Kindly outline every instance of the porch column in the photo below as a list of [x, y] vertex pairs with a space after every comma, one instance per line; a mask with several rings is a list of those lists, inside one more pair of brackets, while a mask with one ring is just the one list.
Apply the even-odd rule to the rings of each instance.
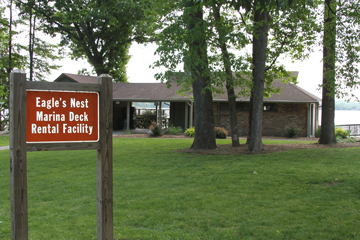
[[126, 115], [127, 119], [127, 129], [126, 127], [127, 131], [130, 131], [130, 102], [127, 102], [127, 117]]
[[308, 103], [307, 106], [308, 107], [307, 112], [307, 137], [310, 137], [311, 135], [311, 104]]
[[193, 127], [193, 101], [191, 101], [190, 104], [190, 122], [189, 127]]
[[314, 136], [315, 136], [315, 131], [316, 127], [315, 123], [316, 125], [316, 112], [315, 103], [313, 103], [312, 106], [312, 131], [311, 135]]
[[154, 104], [156, 108], [155, 112], [156, 114], [156, 122], [158, 125], [159, 120], [158, 122], [158, 102], [154, 102]]
[[161, 130], [162, 128], [162, 105], [161, 107], [162, 103], [163, 102], [159, 102], [159, 126]]
[[185, 102], [185, 127], [184, 131], [186, 131], [187, 130], [189, 125], [188, 124], [188, 102]]

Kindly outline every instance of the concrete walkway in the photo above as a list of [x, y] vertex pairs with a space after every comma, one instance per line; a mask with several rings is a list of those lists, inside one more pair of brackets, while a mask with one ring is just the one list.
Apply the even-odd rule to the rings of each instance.
[[[149, 133], [149, 129], [133, 129], [129, 132], [131, 132], [131, 134], [145, 134]], [[126, 134], [126, 131], [124, 130], [114, 130], [113, 132], [113, 136], [122, 135], [122, 134]], [[0, 151], [3, 150], [8, 150], [9, 148], [9, 146], [0, 146]], [[0, 135], [7, 135], [10, 133], [7, 131], [0, 131]]]
[[9, 149], [9, 146], [0, 146], [0, 150], [5, 150]]

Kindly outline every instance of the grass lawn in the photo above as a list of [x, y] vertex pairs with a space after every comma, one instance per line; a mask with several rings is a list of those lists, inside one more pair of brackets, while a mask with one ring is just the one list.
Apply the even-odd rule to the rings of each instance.
[[9, 146], [9, 136], [7, 135], [0, 135], [0, 146]]
[[[342, 239], [360, 239], [360, 148], [352, 148], [295, 150], [264, 155], [235, 155], [219, 156], [176, 153], [172, 150], [190, 147], [193, 139], [146, 139], [114, 138], [114, 239]], [[96, 239], [96, 151], [61, 151], [57, 152], [28, 152], [28, 183], [29, 239]], [[10, 239], [9, 150], [0, 151], [0, 239]], [[222, 139], [219, 143], [231, 143]]]

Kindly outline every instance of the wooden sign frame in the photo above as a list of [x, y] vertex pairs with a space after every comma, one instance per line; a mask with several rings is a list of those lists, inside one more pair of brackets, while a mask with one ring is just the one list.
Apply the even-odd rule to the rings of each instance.
[[[30, 82], [26, 81], [26, 73], [20, 70], [16, 70], [10, 73], [10, 179], [11, 223], [11, 239], [28, 239], [28, 217], [27, 194], [27, 151], [34, 151], [80, 150], [97, 150], [97, 239], [113, 239], [113, 144], [112, 140], [113, 122], [113, 103], [112, 78], [106, 74], [99, 76], [97, 84], [66, 83], [44, 82]], [[95, 142], [47, 143], [26, 143], [26, 89], [47, 90], [82, 91], [99, 92], [99, 141]]]

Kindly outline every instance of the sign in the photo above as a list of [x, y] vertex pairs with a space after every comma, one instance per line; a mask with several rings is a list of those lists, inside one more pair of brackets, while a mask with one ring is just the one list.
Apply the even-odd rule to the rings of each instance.
[[26, 142], [30, 143], [51, 142], [95, 142], [99, 140], [99, 94], [96, 92], [83, 92], [61, 91], [53, 91], [27, 90], [26, 111], [27, 120], [26, 123]]

